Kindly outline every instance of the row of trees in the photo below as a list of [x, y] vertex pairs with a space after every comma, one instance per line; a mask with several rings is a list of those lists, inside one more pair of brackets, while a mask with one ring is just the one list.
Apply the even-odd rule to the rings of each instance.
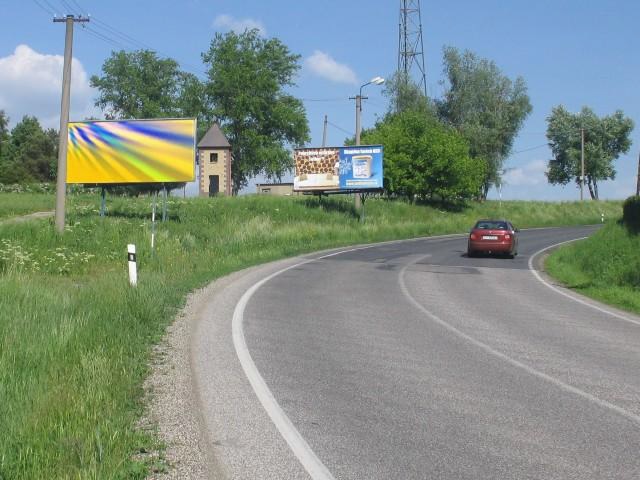
[[[256, 29], [241, 33], [216, 34], [201, 58], [207, 72], [203, 80], [181, 69], [178, 63], [148, 50], [113, 52], [103, 63], [101, 74], [92, 76], [89, 82], [98, 92], [96, 104], [108, 119], [176, 117], [198, 117], [200, 137], [213, 122], [220, 123], [233, 148], [232, 189], [237, 193], [255, 174], [279, 179], [293, 168], [289, 149], [302, 145], [309, 140], [308, 122], [302, 101], [287, 93], [300, 67], [300, 56], [294, 54], [278, 39], [264, 39]], [[362, 133], [362, 142], [385, 144], [385, 190], [395, 196], [452, 199], [485, 198], [491, 186], [499, 182], [515, 138], [532, 109], [524, 80], [520, 77], [513, 80], [504, 75], [494, 62], [452, 47], [445, 47], [443, 58], [445, 78], [442, 99], [427, 99], [416, 85], [398, 72], [387, 84], [385, 92], [389, 100], [389, 110], [374, 127]], [[556, 107], [548, 119], [547, 136], [553, 155], [547, 175], [550, 183], [562, 185], [579, 180], [581, 128], [585, 133], [586, 180], [593, 199], [598, 197], [598, 181], [615, 178], [614, 159], [628, 151], [633, 123], [620, 112], [599, 119], [589, 108], [574, 116], [561, 107]], [[34, 117], [26, 117], [9, 133], [7, 116], [0, 110], [0, 183], [54, 180], [57, 143], [57, 132], [42, 129]]]

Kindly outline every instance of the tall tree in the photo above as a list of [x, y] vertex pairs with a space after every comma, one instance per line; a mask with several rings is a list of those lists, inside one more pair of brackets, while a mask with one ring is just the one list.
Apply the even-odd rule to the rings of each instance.
[[364, 131], [362, 135], [363, 142], [369, 144], [384, 144], [385, 163], [384, 182], [385, 190], [390, 194], [403, 196], [412, 200], [417, 197], [426, 198], [435, 198], [450, 202], [477, 197], [481, 188], [486, 166], [483, 161], [469, 158], [469, 146], [465, 139], [454, 129], [444, 125], [435, 117], [419, 111], [407, 111], [388, 115], [372, 129]]
[[216, 34], [208, 51], [201, 55], [208, 68], [208, 81], [205, 88], [208, 102], [211, 106], [215, 120], [220, 123], [227, 136], [232, 147], [233, 162], [232, 173], [233, 190], [236, 194], [242, 187], [247, 185], [248, 178], [260, 174], [279, 179], [293, 167], [288, 146], [298, 146], [309, 140], [309, 130], [305, 111], [301, 101], [286, 93], [285, 88], [294, 85], [294, 77], [300, 67], [298, 63], [300, 56], [290, 53], [289, 49], [278, 39], [263, 39], [255, 29], [239, 34], [230, 31], [224, 35]]
[[599, 117], [589, 108], [584, 106], [578, 114], [569, 113], [563, 106], [556, 106], [548, 118], [547, 137], [554, 159], [550, 161], [547, 176], [549, 183], [565, 185], [573, 180], [579, 187], [582, 167], [581, 163], [582, 151], [582, 128], [584, 132], [585, 181], [592, 199], [598, 199], [598, 181], [610, 179], [615, 179], [616, 172], [613, 163], [620, 155], [629, 151], [631, 144], [630, 135], [634, 127], [634, 122], [619, 110], [612, 115]]
[[467, 50], [462, 53], [453, 47], [444, 47], [444, 70], [447, 80], [443, 98], [437, 102], [441, 118], [459, 130], [469, 142], [471, 157], [486, 160], [488, 167], [483, 183], [482, 197], [486, 198], [489, 188], [499, 180], [499, 173], [502, 169], [504, 161], [510, 153], [515, 137], [532, 109], [523, 78], [519, 77], [513, 81], [504, 75], [493, 61], [481, 58]]
[[6, 145], [6, 151], [3, 155], [0, 165], [0, 183], [19, 183], [39, 181], [44, 182], [55, 179], [55, 167], [57, 156], [57, 133], [53, 130], [44, 131], [35, 117], [25, 116], [12, 130]]
[[434, 109], [432, 104], [424, 94], [422, 89], [414, 82], [410, 78], [406, 78], [404, 72], [398, 71], [386, 80], [383, 93], [389, 100], [388, 114], [410, 111], [416, 111], [431, 115]]
[[176, 60], [159, 58], [155, 52], [148, 50], [139, 50], [132, 52], [119, 51], [111, 53], [110, 57], [103, 63], [101, 76], [93, 75], [90, 80], [91, 86], [98, 89], [99, 93], [95, 103], [105, 114], [107, 119], [179, 117], [198, 116], [202, 108], [202, 88], [196, 76], [181, 71]]

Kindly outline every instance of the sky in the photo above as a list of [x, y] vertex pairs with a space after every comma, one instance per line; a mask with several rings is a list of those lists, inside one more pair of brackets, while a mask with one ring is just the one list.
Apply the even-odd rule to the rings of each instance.
[[[99, 75], [103, 64], [113, 50], [155, 49], [159, 55], [177, 60], [183, 69], [204, 78], [201, 53], [207, 51], [215, 33], [257, 27], [265, 38], [277, 37], [300, 58], [300, 71], [291, 93], [304, 101], [311, 132], [310, 146], [322, 145], [324, 116], [328, 116], [327, 145], [339, 146], [355, 132], [355, 97], [361, 86], [375, 76], [390, 77], [397, 68], [400, 0], [325, 0], [321, 2], [302, 0], [137, 1], [59, 0], [0, 0], [0, 108], [9, 115], [12, 126], [25, 115], [36, 115], [44, 126], [58, 128], [64, 43], [64, 23], [53, 23], [53, 15], [88, 15], [91, 21], [83, 27], [76, 23], [73, 48], [71, 121], [102, 114], [93, 104], [96, 93], [89, 85], [90, 75]], [[600, 199], [622, 199], [635, 193], [640, 143], [640, 107], [638, 83], [640, 76], [640, 36], [637, 32], [640, 4], [637, 0], [493, 0], [421, 1], [422, 32], [428, 96], [438, 98], [443, 92], [442, 50], [445, 45], [468, 50], [493, 61], [508, 78], [524, 77], [533, 109], [525, 122], [504, 165], [507, 170], [501, 190], [502, 200], [578, 200], [580, 192], [573, 183], [564, 187], [549, 185], [544, 174], [551, 155], [545, 135], [547, 118], [554, 106], [563, 105], [573, 113], [588, 105], [601, 117], [620, 109], [635, 122], [631, 150], [616, 161], [617, 179], [599, 183]], [[362, 128], [370, 128], [389, 109], [381, 86], [367, 85], [363, 90]], [[488, 198], [500, 198], [499, 192], [493, 188]]]

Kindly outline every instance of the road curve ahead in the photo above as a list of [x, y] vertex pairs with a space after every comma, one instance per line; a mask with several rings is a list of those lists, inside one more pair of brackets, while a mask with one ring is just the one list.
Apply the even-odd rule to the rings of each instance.
[[387, 243], [360, 249], [288, 260], [241, 273], [226, 279], [202, 313], [192, 344], [193, 365], [206, 437], [213, 459], [229, 478], [410, 479], [640, 479], [640, 318], [574, 300], [561, 289], [544, 284], [529, 268], [531, 255], [550, 245], [590, 235], [595, 227], [522, 230], [517, 258], [466, 258], [466, 237], [456, 236]]

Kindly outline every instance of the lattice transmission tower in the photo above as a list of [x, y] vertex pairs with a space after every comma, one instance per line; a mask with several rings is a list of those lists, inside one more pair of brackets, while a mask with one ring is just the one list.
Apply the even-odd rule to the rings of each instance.
[[412, 78], [423, 91], [426, 98], [427, 93], [426, 84], [426, 76], [424, 60], [424, 53], [420, 5], [420, 0], [400, 0], [399, 38], [398, 51], [398, 73], [402, 75], [401, 79], [407, 82]]

